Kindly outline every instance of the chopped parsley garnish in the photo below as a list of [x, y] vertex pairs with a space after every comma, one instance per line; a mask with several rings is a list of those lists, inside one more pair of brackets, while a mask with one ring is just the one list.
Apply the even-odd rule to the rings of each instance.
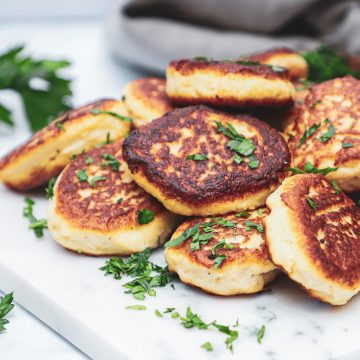
[[212, 325], [216, 328], [221, 332], [227, 335], [229, 335], [228, 336], [225, 341], [225, 344], [228, 350], [233, 351], [233, 343], [238, 337], [238, 332], [237, 330], [233, 330], [228, 326], [221, 325], [214, 322]]
[[94, 186], [98, 183], [97, 182], [101, 181], [105, 181], [107, 179], [103, 176], [99, 175], [98, 176], [94, 176], [89, 182], [89, 183], [91, 187], [96, 187]]
[[192, 312], [190, 307], [187, 307], [186, 314], [184, 317], [180, 317], [181, 323], [181, 325], [185, 328], [191, 328], [195, 327], [200, 330], [204, 329], [208, 329], [208, 328], [211, 324], [212, 323], [209, 324], [205, 323], [200, 317], [199, 315], [195, 314]]
[[162, 318], [163, 316], [159, 310], [157, 309], [156, 308], [155, 313], [157, 316]]
[[44, 229], [48, 228], [47, 227], [47, 220], [45, 219], [37, 219], [33, 214], [33, 207], [35, 203], [34, 202], [31, 198], [27, 197], [24, 200], [26, 204], [26, 205], [23, 210], [23, 216], [27, 218], [28, 218], [29, 222], [30, 222], [29, 227], [29, 229], [33, 230], [35, 235], [35, 236], [39, 238], [43, 236]]
[[310, 108], [308, 109], [314, 109], [320, 102], [321, 104], [321, 100], [320, 99], [316, 101], [308, 107]]
[[80, 182], [87, 182], [88, 180], [88, 176], [85, 170], [83, 169], [79, 169], [81, 170], [78, 170], [76, 174], [77, 178]]
[[209, 342], [206, 342], [200, 346], [205, 349], [205, 350], [209, 352], [212, 351], [213, 351], [213, 347], [211, 343]]
[[249, 212], [245, 210], [246, 211], [241, 211], [241, 212], [236, 214], [236, 217], [243, 218], [247, 218], [251, 215], [250, 214]]
[[214, 259], [214, 263], [212, 267], [214, 269], [218, 269], [226, 258], [226, 255], [222, 254], [220, 254]]
[[319, 141], [322, 142], [326, 142], [332, 138], [335, 134], [335, 129], [333, 125], [329, 125], [327, 132], [320, 136]]
[[212, 255], [216, 255], [216, 251], [217, 249], [221, 249], [224, 248], [225, 243], [224, 239], [223, 241], [221, 241], [214, 245], [211, 249], [211, 253]]
[[142, 210], [138, 210], [137, 215], [138, 213], [138, 217], [137, 219], [139, 224], [147, 224], [151, 222], [154, 218], [155, 216], [154, 212], [146, 208]]
[[87, 156], [85, 161], [86, 165], [89, 165], [93, 163], [93, 160], [91, 156]]
[[249, 157], [248, 167], [253, 168], [257, 168], [260, 162], [254, 158], [253, 154], [254, 154], [256, 148], [252, 139], [247, 139], [243, 136], [237, 132], [237, 130], [229, 123], [227, 123], [227, 127], [224, 127], [219, 121], [215, 121], [217, 127], [217, 131], [224, 134], [232, 140], [227, 143], [227, 145], [234, 153], [233, 160], [236, 164], [240, 164], [244, 161], [243, 157]]
[[260, 329], [258, 330], [257, 335], [257, 341], [260, 345], [262, 342], [263, 338], [265, 334], [265, 325], [262, 325]]
[[178, 237], [174, 239], [167, 242], [164, 246], [165, 248], [178, 246], [182, 244], [185, 241], [196, 234], [198, 231], [201, 224], [202, 223], [198, 223], [194, 225], [194, 226], [187, 229]]
[[331, 183], [335, 191], [336, 196], [337, 195], [341, 193], [342, 191], [339, 187], [334, 179], [333, 180], [332, 178]]
[[147, 310], [147, 307], [143, 305], [131, 305], [129, 306], [128, 306], [124, 309], [140, 310]]
[[116, 203], [118, 203], [118, 204], [122, 202], [123, 201], [123, 197], [121, 197], [117, 199]]
[[236, 63], [241, 65], [248, 66], [257, 66], [262, 65], [261, 63], [257, 61], [245, 60], [237, 60]]
[[188, 160], [201, 161], [208, 160], [208, 157], [204, 154], [193, 154], [189, 155], [185, 158]]
[[110, 137], [110, 132], [108, 132], [106, 136], [106, 138], [104, 142], [98, 143], [100, 144], [95, 145], [95, 148], [98, 148], [108, 144], [111, 144], [112, 142], [111, 138]]
[[307, 139], [311, 137], [321, 125], [321, 123], [314, 123], [310, 128], [306, 129], [299, 141], [297, 146], [298, 148], [305, 143]]
[[5, 325], [9, 323], [9, 321], [4, 317], [14, 308], [13, 299], [13, 294], [12, 292], [2, 297], [0, 297], [0, 332], [6, 330]]
[[56, 180], [56, 178], [54, 177], [49, 180], [48, 185], [45, 189], [46, 195], [46, 199], [52, 199], [54, 194], [53, 190]]
[[103, 161], [101, 165], [104, 167], [110, 165], [111, 169], [115, 171], [119, 171], [120, 165], [119, 161], [112, 155], [107, 153], [103, 154], [102, 153], [102, 158], [106, 160], [107, 161]]
[[262, 208], [263, 209], [258, 209], [257, 212], [257, 214], [261, 216], [264, 212], [266, 210]]
[[151, 254], [151, 249], [147, 249], [142, 252], [134, 254], [127, 258], [113, 257], [106, 261], [104, 266], [99, 269], [104, 271], [106, 275], [110, 275], [114, 277], [114, 279], [121, 279], [124, 275], [132, 277], [135, 279], [122, 285], [126, 289], [125, 294], [131, 294], [136, 300], [144, 300], [146, 295], [152, 296], [156, 296], [155, 287], [163, 287], [174, 280], [174, 276], [168, 271], [167, 267], [161, 267], [148, 260]]
[[166, 308], [165, 312], [164, 310], [164, 315], [166, 313], [170, 313], [174, 311], [176, 309], [174, 308]]
[[262, 233], [264, 232], [264, 229], [262, 224], [258, 224], [247, 219], [246, 219], [245, 223], [246, 227], [245, 229], [246, 231], [250, 231], [253, 228]]
[[342, 143], [342, 148], [347, 149], [345, 148], [350, 148], [354, 147], [354, 144], [352, 143]]
[[191, 251], [196, 251], [200, 249], [201, 245], [204, 245], [208, 243], [210, 239], [212, 239], [214, 236], [213, 232], [208, 232], [204, 234], [200, 234], [200, 232], [196, 232], [198, 233], [194, 234], [192, 241], [190, 245], [191, 249]]
[[60, 130], [65, 131], [66, 131], [66, 130], [63, 124], [59, 121], [58, 121], [56, 122], [55, 123], [55, 124]]
[[289, 172], [290, 171], [294, 174], [301, 174], [308, 173], [321, 174], [325, 176], [331, 172], [337, 171], [338, 169], [338, 167], [333, 168], [333, 167], [322, 168], [317, 168], [314, 166], [309, 162], [307, 162], [302, 171], [301, 169], [297, 167], [289, 168]]
[[192, 58], [192, 60], [199, 61], [212, 61], [213, 59], [214, 58], [203, 56], [196, 56]]
[[91, 110], [91, 113], [95, 115], [101, 115], [103, 114], [112, 116], [118, 119], [124, 121], [131, 122], [134, 120], [130, 117], [124, 116], [120, 114], [110, 111], [104, 111], [96, 108]]
[[314, 200], [309, 196], [307, 196], [306, 199], [308, 203], [314, 211], [317, 211], [317, 206]]

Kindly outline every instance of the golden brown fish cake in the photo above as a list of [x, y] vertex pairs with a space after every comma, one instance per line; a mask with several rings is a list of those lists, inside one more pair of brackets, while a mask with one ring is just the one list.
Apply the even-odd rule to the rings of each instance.
[[292, 81], [296, 81], [300, 79], [306, 79], [308, 75], [308, 65], [304, 58], [297, 52], [289, 48], [284, 47], [280, 47], [267, 50], [262, 52], [256, 53], [246, 57], [247, 60], [259, 62], [265, 64], [271, 65], [278, 66], [288, 69], [290, 77]]
[[271, 258], [275, 265], [281, 267], [288, 276], [299, 284], [312, 296], [322, 301], [335, 305], [344, 304], [360, 291], [360, 208], [342, 192], [338, 192], [324, 176], [317, 174], [296, 175], [285, 180], [282, 185], [268, 198], [266, 203], [272, 213], [265, 219], [266, 231], [266, 238]]
[[26, 142], [15, 149], [0, 160], [0, 180], [8, 186], [17, 190], [27, 190], [35, 188], [48, 182], [51, 177], [57, 176], [70, 161], [72, 156], [90, 149], [95, 145], [105, 141], [107, 134], [113, 141], [122, 138], [128, 134], [130, 127], [130, 122], [121, 120], [109, 114], [93, 114], [92, 111], [101, 111], [112, 112], [126, 116], [127, 112], [122, 102], [114, 99], [102, 99], [65, 113], [40, 131], [36, 133]]
[[198, 60], [180, 60], [170, 62], [166, 74], [166, 90], [168, 95], [173, 102], [187, 105], [206, 104], [219, 106], [244, 107], [269, 106], [284, 106], [292, 104], [295, 92], [293, 85], [289, 80], [287, 70], [275, 71], [270, 66], [264, 65], [260, 65], [250, 66], [230, 61]]
[[[220, 218], [213, 217], [203, 218], [193, 218], [180, 225], [169, 242], [165, 244], [165, 257], [169, 270], [178, 274], [182, 282], [199, 288], [209, 293], [220, 295], [227, 295], [248, 294], [262, 291], [266, 285], [276, 277], [278, 271], [270, 260], [266, 245], [264, 231], [262, 223], [263, 219], [268, 213], [266, 207], [248, 212], [244, 212], [243, 217], [238, 217], [233, 213]], [[185, 231], [193, 234], [178, 246], [166, 247], [184, 235]], [[196, 232], [196, 226], [200, 226]]]
[[124, 102], [128, 110], [131, 117], [133, 118], [135, 127], [137, 127], [146, 124], [170, 111], [174, 108], [165, 90], [166, 83], [165, 79], [157, 78], [141, 78], [131, 82], [124, 88]]
[[[349, 192], [360, 191], [360, 81], [350, 76], [346, 76], [315, 85], [311, 88], [304, 104], [299, 106], [297, 116], [294, 122], [286, 129], [285, 133], [290, 133], [289, 146], [292, 153], [294, 165], [302, 169], [308, 161], [317, 168], [335, 167], [339, 169], [326, 175], [330, 179], [334, 179], [343, 190]], [[306, 130], [308, 136], [304, 136]]]
[[[290, 155], [286, 142], [277, 131], [261, 121], [247, 115], [232, 115], [214, 110], [204, 106], [195, 106], [175, 110], [132, 132], [124, 142], [124, 158], [128, 165], [134, 179], [140, 186], [159, 200], [169, 210], [182, 215], [197, 215], [204, 216], [256, 208], [264, 204], [267, 197], [280, 184], [286, 173], [290, 162]], [[231, 132], [243, 136], [242, 140], [236, 141], [222, 132], [229, 134], [231, 125]], [[222, 126], [223, 130], [217, 128]]]
[[[49, 205], [48, 225], [53, 239], [68, 249], [92, 255], [123, 255], [139, 252], [147, 248], [154, 248], [160, 245], [166, 240], [178, 223], [178, 216], [169, 212], [155, 199], [146, 193], [132, 180], [125, 163], [122, 158], [122, 140], [112, 144], [101, 147], [79, 156], [66, 167], [57, 180], [54, 189], [54, 195]], [[139, 219], [139, 211], [151, 211], [154, 215], [153, 219], [147, 223]]]

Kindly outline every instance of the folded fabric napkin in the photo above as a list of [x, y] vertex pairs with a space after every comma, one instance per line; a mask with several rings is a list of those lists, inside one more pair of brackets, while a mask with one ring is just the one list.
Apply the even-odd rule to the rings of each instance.
[[122, 60], [153, 73], [163, 73], [169, 60], [199, 56], [210, 56], [218, 59], [230, 58], [276, 46], [288, 46], [296, 50], [312, 49], [323, 42], [348, 53], [360, 54], [360, 2], [341, 0], [134, 0], [126, 2], [112, 14], [108, 21], [107, 36], [113, 53]]

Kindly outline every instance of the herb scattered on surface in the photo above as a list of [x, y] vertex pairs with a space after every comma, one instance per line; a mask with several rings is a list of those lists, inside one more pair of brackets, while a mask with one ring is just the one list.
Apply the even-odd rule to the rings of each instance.
[[103, 176], [99, 175], [98, 176], [94, 176], [89, 182], [89, 183], [91, 187], [96, 187], [94, 186], [98, 183], [97, 182], [101, 181], [105, 181], [107, 179]]
[[7, 294], [2, 297], [0, 297], [0, 332], [6, 330], [5, 325], [9, 323], [9, 321], [4, 317], [14, 308], [13, 299], [13, 294], [12, 292], [8, 294]]
[[337, 195], [341, 193], [342, 191], [333, 178], [331, 181], [331, 183], [335, 191], [336, 196]]
[[138, 210], [138, 217], [137, 219], [139, 224], [147, 224], [151, 222], [155, 217], [155, 216], [154, 212], [146, 208], [142, 210]]
[[298, 148], [305, 143], [307, 139], [311, 137], [321, 125], [321, 123], [314, 123], [310, 128], [306, 129], [299, 141], [297, 146]]
[[[67, 61], [61, 60], [57, 61], [45, 59], [38, 60], [23, 54], [24, 46], [19, 46], [11, 49], [0, 55], [0, 90], [12, 90], [19, 94], [23, 104], [24, 109], [32, 131], [37, 131], [44, 127], [55, 117], [61, 113], [70, 109], [69, 102], [72, 92], [70, 88], [71, 81], [60, 77], [59, 70], [66, 68], [71, 64]], [[0, 122], [10, 126], [14, 126], [11, 110], [0, 104]]]
[[147, 307], [143, 305], [129, 305], [131, 306], [127, 306], [126, 309], [139, 310], [147, 310]]
[[82, 169], [81, 169], [77, 171], [76, 175], [77, 179], [81, 182], [87, 182], [88, 180], [88, 176], [86, 172], [86, 170]]
[[352, 143], [342, 143], [342, 148], [347, 149], [345, 148], [350, 148], [354, 147], [354, 144]]
[[34, 231], [35, 236], [39, 238], [43, 236], [44, 231], [47, 227], [47, 220], [45, 219], [37, 219], [33, 214], [33, 207], [35, 203], [31, 198], [27, 197], [24, 200], [26, 205], [23, 210], [23, 216], [27, 218], [28, 219], [30, 223], [29, 228], [30, 229]]
[[260, 345], [261, 344], [265, 334], [265, 325], [262, 325], [260, 329], [258, 330], [257, 335], [257, 341]]
[[321, 100], [320, 99], [316, 101], [308, 107], [310, 108], [308, 109], [314, 109], [320, 102], [321, 104]]
[[111, 144], [112, 142], [111, 138], [109, 137], [111, 136], [109, 131], [106, 136], [106, 137], [105, 141], [100, 143], [96, 145], [95, 144], [95, 148], [99, 148], [105, 145]]
[[156, 308], [155, 313], [157, 316], [162, 318], [163, 316], [159, 310], [157, 309]]
[[86, 165], [91, 165], [93, 161], [91, 156], [87, 156], [85, 161]]
[[241, 212], [236, 214], [236, 217], [245, 218], [246, 218], [250, 217], [250, 213], [249, 212], [245, 210], [246, 211], [241, 211]]
[[56, 180], [56, 178], [54, 177], [49, 180], [48, 185], [45, 190], [46, 194], [46, 199], [52, 199], [54, 194], [54, 192], [53, 191]]
[[60, 129], [63, 131], [67, 131], [66, 130], [63, 124], [59, 121], [57, 121], [56, 123], [55, 121], [55, 125]]
[[102, 155], [102, 158], [106, 160], [104, 161], [103, 161], [101, 165], [104, 167], [109, 166], [111, 167], [113, 171], [119, 171], [120, 165], [119, 161], [112, 155], [107, 153], [106, 153]]
[[214, 259], [214, 263], [212, 267], [214, 269], [218, 269], [222, 264], [226, 258], [226, 255], [222, 254], [220, 254]]
[[185, 158], [188, 160], [201, 161], [208, 160], [208, 157], [204, 154], [193, 154], [189, 155]]
[[314, 211], [317, 211], [317, 207], [315, 201], [309, 196], [307, 196], [306, 199], [308, 203]]
[[321, 82], [339, 77], [342, 77], [347, 75], [351, 75], [355, 77], [359, 77], [360, 73], [356, 71], [350, 69], [347, 60], [341, 57], [332, 49], [326, 46], [322, 46], [315, 50], [301, 53], [308, 64], [309, 70], [308, 80], [315, 82]]
[[251, 228], [253, 228], [260, 232], [261, 233], [265, 232], [264, 231], [263, 225], [262, 224], [258, 224], [247, 219], [246, 218], [245, 224], [246, 226], [245, 230], [250, 232]]
[[205, 350], [209, 352], [212, 351], [213, 351], [213, 347], [211, 343], [209, 342], [206, 342], [200, 346], [205, 349]]
[[96, 108], [91, 110], [91, 113], [95, 115], [101, 115], [103, 114], [112, 116], [118, 119], [123, 121], [132, 122], [133, 120], [131, 117], [125, 116], [122, 115], [111, 111], [106, 111], [98, 109], [97, 110]]
[[151, 249], [147, 249], [137, 254], [134, 254], [127, 258], [113, 257], [106, 261], [104, 266], [99, 269], [104, 271], [106, 275], [110, 275], [114, 277], [114, 279], [122, 279], [123, 276], [129, 276], [134, 278], [134, 279], [122, 285], [127, 289], [124, 293], [131, 294], [136, 300], [144, 300], [146, 295], [155, 296], [156, 294], [155, 288], [165, 286], [174, 280], [174, 276], [168, 271], [167, 267], [161, 267], [148, 260], [151, 254]]
[[333, 125], [329, 125], [327, 132], [320, 136], [319, 141], [322, 142], [326, 142], [330, 140], [335, 134], [335, 129]]
[[289, 171], [291, 171], [293, 175], [294, 174], [301, 174], [308, 173], [321, 174], [325, 176], [331, 172], [337, 171], [338, 169], [338, 167], [333, 168], [333, 167], [322, 168], [317, 168], [314, 166], [309, 162], [307, 162], [304, 167], [305, 168], [301, 169], [297, 167], [289, 168]]

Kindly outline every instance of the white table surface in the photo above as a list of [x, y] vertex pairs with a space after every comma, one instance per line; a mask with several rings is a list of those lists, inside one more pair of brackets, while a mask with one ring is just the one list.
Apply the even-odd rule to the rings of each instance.
[[[119, 97], [123, 86], [129, 81], [139, 76], [139, 73], [120, 65], [113, 60], [107, 50], [103, 32], [103, 22], [98, 20], [91, 20], [55, 21], [0, 21], [0, 53], [12, 46], [19, 44], [26, 44], [26, 49], [35, 56], [44, 56], [69, 59], [73, 64], [67, 73], [73, 79], [74, 105], [80, 105], [100, 97]], [[7, 327], [7, 331], [0, 334], [0, 359], [5, 360], [16, 360], [20, 359], [35, 360], [81, 360], [89, 358], [81, 352], [50, 328], [16, 303], [15, 309], [8, 316], [10, 323]], [[29, 135], [23, 113], [17, 97], [9, 92], [1, 92], [0, 97], [0, 102], [14, 110], [16, 125], [15, 129], [11, 131], [0, 126], [0, 156]], [[2, 287], [0, 283], [0, 292]]]

